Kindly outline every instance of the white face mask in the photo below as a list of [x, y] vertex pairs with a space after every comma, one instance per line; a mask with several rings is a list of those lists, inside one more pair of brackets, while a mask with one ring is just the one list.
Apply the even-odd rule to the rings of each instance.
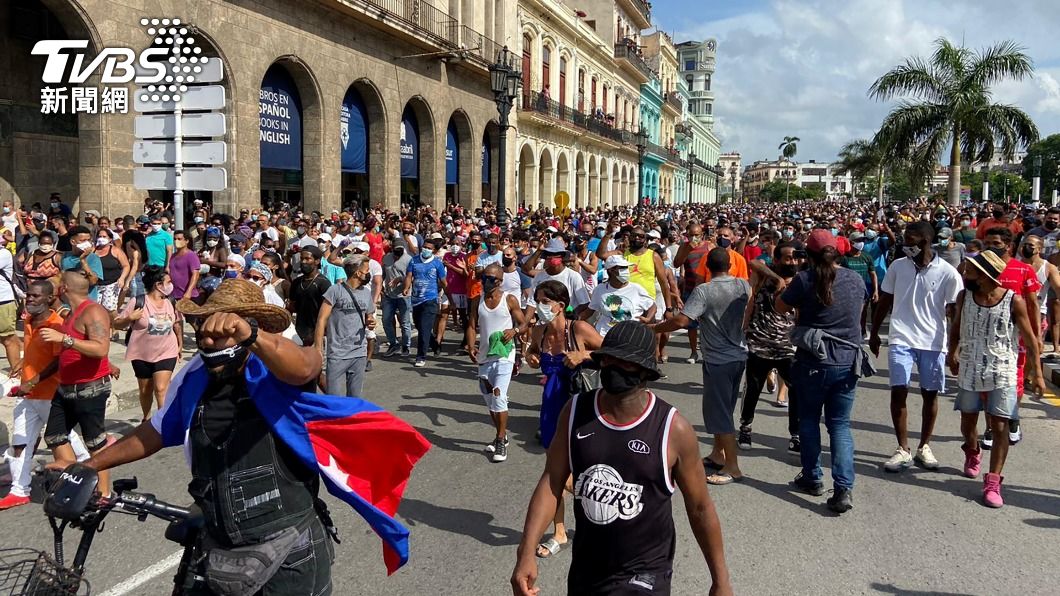
[[52, 252], [55, 248], [53, 244], [42, 244], [38, 246], [38, 250], [44, 254], [48, 254]]
[[903, 246], [902, 250], [905, 255], [910, 258], [916, 258], [921, 252], [920, 246]]
[[162, 230], [162, 225], [160, 224], [152, 224], [152, 228], [154, 232], [158, 232]]
[[555, 318], [556, 314], [552, 309], [551, 304], [546, 304], [538, 303], [536, 307], [536, 311], [540, 320], [544, 323], [549, 323]]
[[628, 283], [630, 279], [630, 270], [627, 268], [619, 268], [617, 278], [623, 283]]
[[98, 237], [96, 243], [97, 247], [102, 247], [107, 245], [111, 242], [110, 238], [106, 237]]
[[211, 239], [206, 241], [206, 243], [208, 247], [212, 248], [218, 245], [218, 240], [214, 239]]
[[78, 243], [76, 246], [79, 250], [83, 252], [88, 250], [92, 247], [92, 243], [88, 241], [83, 241], [85, 242]]
[[263, 279], [256, 279], [251, 281], [261, 288], [265, 288], [266, 284], [267, 286], [267, 281]]

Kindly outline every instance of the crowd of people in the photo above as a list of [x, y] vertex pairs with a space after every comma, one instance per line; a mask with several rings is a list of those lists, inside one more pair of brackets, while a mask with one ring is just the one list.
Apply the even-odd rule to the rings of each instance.
[[[940, 395], [955, 381], [966, 477], [979, 477], [983, 450], [992, 451], [983, 481], [983, 503], [1000, 508], [1003, 467], [1010, 447], [1022, 439], [1018, 408], [1025, 387], [1044, 392], [1040, 355], [1060, 357], [1060, 209], [1013, 205], [934, 206], [926, 201], [892, 206], [851, 199], [781, 204], [687, 205], [579, 208], [564, 219], [545, 209], [498, 213], [491, 208], [353, 208], [324, 214], [288, 207], [223, 214], [196, 200], [179, 230], [167, 204], [147, 198], [143, 213], [112, 219], [92, 210], [76, 214], [55, 194], [46, 206], [3, 204], [0, 259], [0, 336], [14, 380], [13, 487], [0, 510], [28, 503], [30, 461], [40, 433], [59, 461], [96, 457], [114, 442], [103, 427], [111, 378], [120, 373], [108, 360], [111, 342], [123, 342], [138, 383], [143, 419], [162, 406], [188, 337], [202, 351], [201, 321], [187, 314], [237, 278], [260, 288], [263, 303], [290, 312], [278, 336], [318, 352], [323, 366], [304, 388], [372, 400], [385, 383], [371, 380], [373, 358], [409, 359], [416, 368], [432, 367], [442, 351], [465, 353], [477, 366], [476, 381], [495, 431], [482, 442], [494, 463], [509, 459], [508, 394], [513, 375], [534, 368], [543, 378], [538, 437], [549, 456], [531, 504], [513, 582], [515, 593], [532, 594], [537, 559], [552, 556], [567, 543], [562, 493], [573, 495], [579, 531], [569, 583], [576, 594], [604, 591], [620, 582], [667, 588], [674, 551], [669, 499], [678, 486], [697, 513], [688, 517], [718, 586], [727, 585], [720, 530], [706, 487], [742, 481], [739, 451], [753, 448], [754, 413], [765, 389], [788, 414], [788, 447], [802, 462], [792, 485], [819, 497], [826, 486], [820, 465], [822, 416], [831, 440], [833, 491], [826, 507], [841, 514], [853, 508], [854, 442], [850, 420], [859, 378], [875, 373], [869, 352], [880, 355], [882, 327], [889, 317], [887, 358], [896, 449], [882, 467], [897, 474], [915, 464], [934, 471], [941, 464], [931, 448]], [[703, 423], [713, 441], [703, 457], [689, 422], [647, 388], [672, 360], [702, 365]], [[907, 397], [915, 366], [923, 402], [921, 431], [914, 449], [907, 427]], [[629, 458], [635, 444], [667, 454], [660, 466]], [[687, 358], [674, 357], [673, 333], [687, 336]], [[600, 559], [590, 545], [607, 544], [621, 552]], [[985, 434], [977, 430], [980, 411], [986, 412]], [[553, 537], [541, 541], [551, 521]]]

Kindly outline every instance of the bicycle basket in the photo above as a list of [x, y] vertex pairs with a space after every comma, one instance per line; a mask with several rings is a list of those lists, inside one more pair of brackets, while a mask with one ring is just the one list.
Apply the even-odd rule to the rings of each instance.
[[50, 556], [43, 552], [26, 548], [0, 549], [0, 596], [76, 596], [89, 594], [89, 585], [81, 576], [70, 570], [58, 566]]

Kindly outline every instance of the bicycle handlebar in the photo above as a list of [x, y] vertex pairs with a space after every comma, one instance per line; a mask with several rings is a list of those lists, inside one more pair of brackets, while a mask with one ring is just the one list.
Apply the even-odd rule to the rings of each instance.
[[110, 497], [98, 497], [96, 504], [96, 508], [105, 508], [118, 509], [124, 512], [138, 515], [150, 515], [170, 522], [185, 520], [190, 516], [189, 509], [158, 500], [153, 494], [127, 491]]

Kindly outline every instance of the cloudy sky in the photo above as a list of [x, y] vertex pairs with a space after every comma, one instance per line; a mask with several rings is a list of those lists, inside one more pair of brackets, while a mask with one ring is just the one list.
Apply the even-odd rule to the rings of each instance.
[[866, 92], [875, 79], [913, 53], [930, 56], [933, 41], [942, 36], [976, 49], [1009, 38], [1023, 45], [1036, 64], [1035, 79], [998, 86], [994, 97], [999, 101], [1019, 105], [1034, 118], [1043, 137], [1060, 129], [1060, 44], [1056, 43], [1056, 31], [1060, 30], [1060, 6], [1053, 0], [749, 0], [653, 0], [653, 18], [659, 27], [674, 34], [675, 40], [718, 38], [717, 70], [714, 79], [716, 127], [725, 151], [741, 151], [745, 164], [757, 159], [777, 159], [777, 146], [785, 135], [801, 137], [797, 160], [833, 160], [843, 142], [872, 135], [890, 106], [870, 100]]

